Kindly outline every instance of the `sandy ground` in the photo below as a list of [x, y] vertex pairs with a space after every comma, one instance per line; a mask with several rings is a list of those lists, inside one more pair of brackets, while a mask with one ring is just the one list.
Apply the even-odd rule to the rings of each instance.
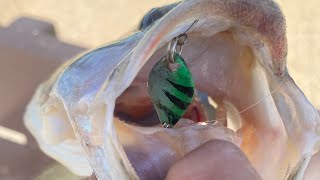
[[[86, 0], [70, 0], [66, 1], [46, 0], [0, 0], [0, 25], [6, 26], [15, 19], [21, 16], [29, 16], [47, 20], [54, 24], [58, 37], [63, 41], [90, 48], [96, 47], [118, 39], [125, 36], [135, 30], [142, 16], [152, 8], [166, 4], [176, 2], [176, 0], [95, 0], [88, 1]], [[319, 58], [320, 56], [320, 4], [318, 0], [308, 0], [304, 1], [298, 0], [277, 0], [284, 12], [287, 18], [289, 49], [288, 59], [289, 71], [299, 86], [316, 107], [320, 108], [320, 74], [319, 70], [320, 64]]]

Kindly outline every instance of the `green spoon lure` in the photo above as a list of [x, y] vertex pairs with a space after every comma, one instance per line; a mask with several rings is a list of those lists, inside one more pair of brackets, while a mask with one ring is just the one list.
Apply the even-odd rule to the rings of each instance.
[[[155, 65], [152, 69], [149, 75], [148, 84], [148, 92], [150, 96], [159, 118], [162, 124], [166, 128], [172, 128], [179, 120], [184, 114], [191, 103], [193, 99], [194, 93], [194, 82], [192, 78], [192, 75], [187, 65], [184, 60], [180, 55], [182, 49], [183, 41], [179, 41], [183, 35], [186, 41], [186, 34], [184, 34], [174, 38], [169, 44], [168, 51], [168, 55], [160, 59]], [[176, 45], [180, 45], [180, 54], [175, 53], [175, 49]]]

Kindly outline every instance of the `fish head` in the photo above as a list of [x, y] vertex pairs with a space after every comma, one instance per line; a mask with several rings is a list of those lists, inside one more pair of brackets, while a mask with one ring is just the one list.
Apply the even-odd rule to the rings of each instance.
[[[285, 19], [279, 7], [273, 0], [188, 0], [176, 4], [153, 10], [145, 16], [140, 26], [140, 31], [120, 41], [91, 51], [65, 64], [46, 82], [39, 87], [27, 110], [25, 117], [25, 124], [35, 137], [44, 151], [79, 174], [87, 174], [93, 170], [99, 179], [137, 179], [164, 178], [171, 165], [189, 152], [212, 139], [220, 139], [228, 141], [240, 147], [263, 179], [280, 179], [285, 177], [288, 166], [296, 166], [288, 171], [287, 175], [302, 178], [311, 157], [319, 148], [319, 115], [290, 76], [286, 65], [287, 47]], [[180, 120], [175, 128], [167, 129], [160, 127], [158, 119], [147, 91], [148, 74], [154, 65], [167, 54], [167, 47], [171, 39], [185, 32], [196, 21], [197, 21], [187, 32], [188, 42], [183, 46], [182, 56], [191, 71], [199, 97], [195, 99], [184, 118]], [[205, 94], [210, 105], [214, 107], [214, 115], [206, 110], [200, 97], [201, 93]], [[80, 158], [84, 163], [87, 156], [88, 160], [82, 169], [78, 167]], [[71, 154], [61, 156], [61, 151]], [[44, 126], [35, 126], [40, 123]]]

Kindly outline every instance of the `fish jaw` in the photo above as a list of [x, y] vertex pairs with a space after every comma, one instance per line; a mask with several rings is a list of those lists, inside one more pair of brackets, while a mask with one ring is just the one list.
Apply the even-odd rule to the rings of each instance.
[[[119, 131], [115, 126], [114, 115], [115, 101], [127, 89], [150, 58], [173, 37], [184, 31], [193, 21], [199, 19], [198, 23], [193, 27], [189, 34], [198, 33], [205, 37], [210, 37], [219, 32], [230, 29], [237, 41], [248, 45], [259, 63], [255, 64], [268, 76], [260, 77], [260, 72], [252, 72], [253, 82], [259, 83], [255, 87], [262, 85], [258, 78], [262, 78], [265, 86], [261, 91], [253, 91], [263, 94], [256, 94], [257, 98], [265, 95], [281, 84], [282, 93], [275, 93], [256, 108], [267, 109], [269, 113], [262, 115], [251, 110], [253, 117], [266, 117], [261, 119], [255, 118], [249, 125], [242, 129], [242, 134], [248, 134], [248, 140], [241, 145], [245, 152], [254, 151], [259, 153], [253, 154], [247, 153], [247, 155], [263, 178], [268, 178], [267, 174], [274, 171], [275, 167], [266, 170], [258, 161], [262, 162], [260, 156], [267, 156], [262, 150], [269, 147], [262, 143], [251, 141], [260, 137], [265, 137], [265, 141], [271, 142], [277, 139], [276, 152], [282, 152], [287, 139], [299, 137], [298, 146], [301, 155], [313, 153], [318, 135], [319, 117], [313, 115], [312, 106], [294, 84], [286, 70], [286, 56], [287, 46], [285, 34], [285, 25], [283, 16], [280, 10], [273, 1], [243, 0], [205, 0], [197, 1], [189, 0], [181, 3], [155, 24], [151, 29], [137, 34], [117, 44], [95, 50], [81, 57], [68, 65], [47, 82], [44, 89], [50, 89], [38, 98], [43, 100], [42, 107], [58, 102], [62, 104], [58, 107], [67, 112], [66, 116], [70, 122], [78, 139], [96, 174], [99, 179], [138, 179], [137, 174], [127, 156], [119, 139]], [[289, 120], [283, 120], [283, 116], [287, 111], [281, 112], [280, 108], [288, 106], [287, 101], [277, 100], [287, 93], [292, 98], [296, 109], [302, 111], [306, 108], [310, 109], [309, 113], [298, 112], [302, 115], [295, 119], [294, 124]], [[303, 176], [304, 169], [299, 168], [298, 176]], [[253, 129], [257, 130], [257, 134], [248, 133]], [[314, 137], [310, 143], [304, 144], [310, 140], [310, 136]], [[71, 138], [66, 134], [65, 139]], [[299, 92], [297, 96], [292, 96]], [[277, 160], [272, 163], [276, 164]]]

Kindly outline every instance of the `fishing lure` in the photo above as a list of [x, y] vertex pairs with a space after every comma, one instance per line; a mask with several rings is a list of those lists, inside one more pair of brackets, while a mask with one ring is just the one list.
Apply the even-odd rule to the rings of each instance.
[[[148, 84], [148, 91], [161, 123], [166, 128], [172, 128], [179, 120], [185, 113], [188, 107], [191, 103], [193, 99], [194, 95], [194, 82], [192, 78], [192, 75], [187, 65], [184, 60], [181, 56], [182, 49], [184, 44], [187, 39], [187, 35], [186, 33], [190, 28], [196, 21], [188, 28], [188, 29], [185, 33], [173, 38], [170, 42], [168, 46], [168, 51], [167, 56], [165, 56], [158, 61], [152, 69], [149, 75]], [[179, 53], [176, 53], [176, 47], [180, 45], [180, 49]]]

